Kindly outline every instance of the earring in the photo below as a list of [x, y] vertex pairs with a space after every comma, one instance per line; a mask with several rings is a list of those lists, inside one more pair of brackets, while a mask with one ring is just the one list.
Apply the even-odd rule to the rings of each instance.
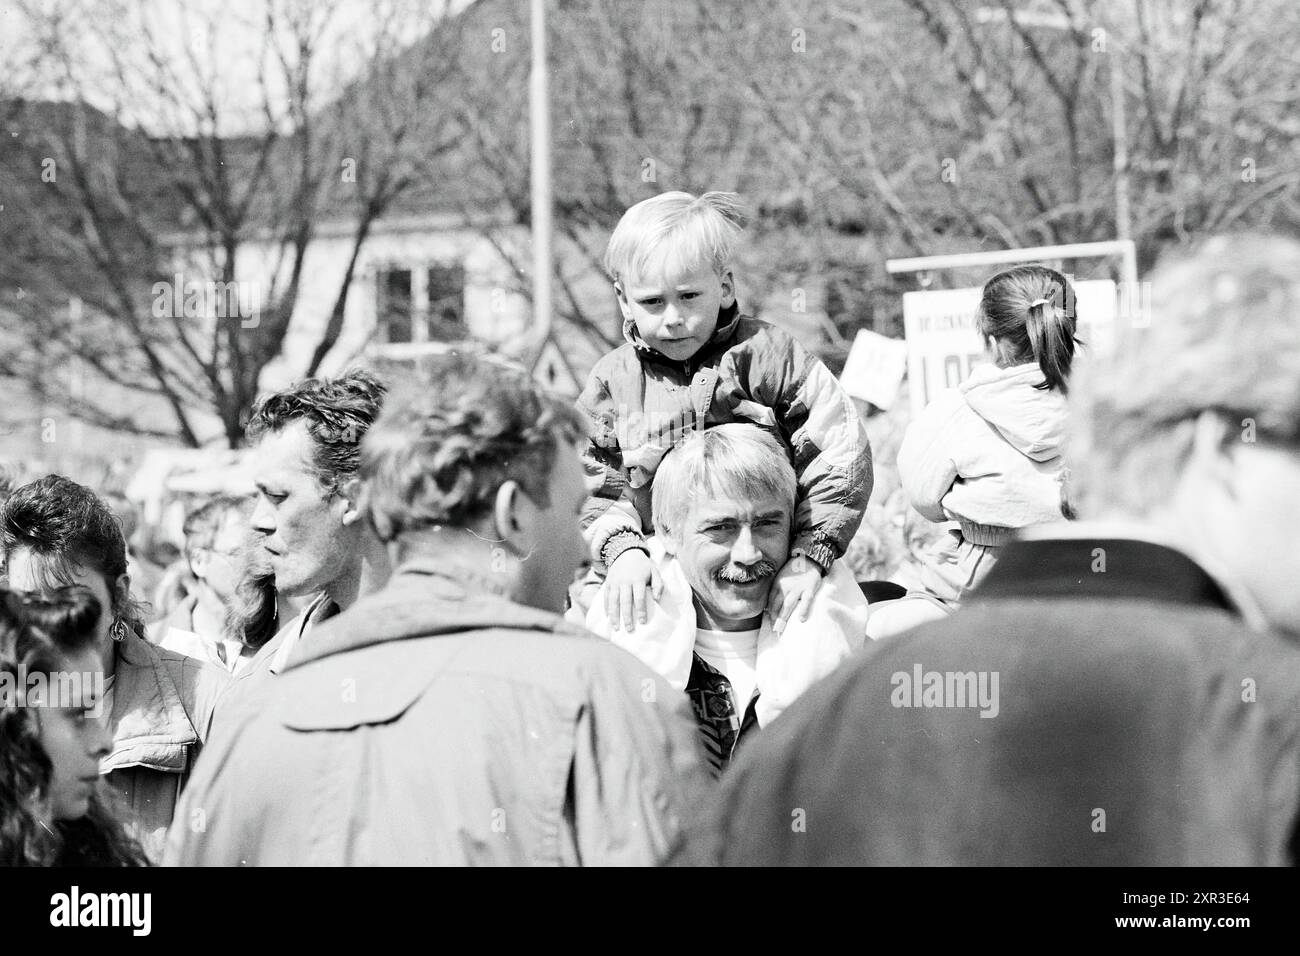
[[109, 630], [109, 635], [112, 640], [119, 643], [125, 640], [127, 629], [123, 620], [120, 617], [115, 619]]

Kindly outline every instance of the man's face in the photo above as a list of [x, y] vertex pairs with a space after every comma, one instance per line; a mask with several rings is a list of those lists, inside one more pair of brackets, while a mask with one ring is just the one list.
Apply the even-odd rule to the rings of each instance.
[[626, 319], [633, 321], [643, 341], [671, 360], [684, 362], [704, 346], [715, 331], [720, 308], [730, 306], [734, 298], [734, 291], [730, 272], [720, 276], [707, 264], [700, 264], [690, 271], [675, 275], [667, 275], [660, 256], [660, 262], [652, 261], [645, 275], [628, 276], [617, 286], [621, 311]]
[[238, 510], [232, 508], [223, 514], [210, 547], [194, 548], [191, 553], [191, 565], [196, 577], [203, 581], [217, 596], [222, 602], [229, 602], [233, 596], [238, 583], [238, 558], [244, 538], [248, 531], [248, 521]]
[[342, 520], [349, 507], [346, 498], [323, 489], [310, 468], [312, 441], [305, 422], [296, 421], [279, 431], [267, 433], [260, 443], [255, 456], [255, 481], [259, 497], [250, 523], [269, 559], [278, 590], [289, 596], [301, 596], [328, 589], [343, 576], [352, 565], [359, 545], [357, 534], [358, 522], [345, 525]]
[[549, 504], [544, 507], [530, 500], [526, 503], [532, 551], [524, 558], [519, 600], [523, 603], [546, 610], [563, 611], [568, 588], [584, 558], [586, 550], [580, 529], [580, 518], [588, 496], [578, 449], [561, 440], [555, 450], [549, 485]]
[[743, 501], [724, 496], [696, 498], [689, 507], [676, 541], [666, 542], [679, 561], [695, 596], [699, 624], [719, 631], [755, 628], [766, 604], [773, 577], [789, 557], [791, 526], [791, 504], [774, 495], [751, 501]]

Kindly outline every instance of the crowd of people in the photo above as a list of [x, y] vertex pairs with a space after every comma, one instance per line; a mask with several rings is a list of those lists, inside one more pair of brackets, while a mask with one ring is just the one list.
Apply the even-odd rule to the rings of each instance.
[[0, 691], [0, 863], [132, 865], [585, 864], [1276, 864], [1300, 857], [1300, 431], [1300, 242], [1263, 234], [1218, 238], [1176, 255], [1153, 275], [1153, 319], [1075, 371], [1077, 303], [1068, 277], [1042, 266], [1015, 267], [988, 279], [977, 315], [989, 360], [913, 422], [898, 457], [902, 484], [917, 512], [946, 529], [917, 572], [890, 583], [857, 581], [842, 559], [873, 491], [872, 453], [855, 406], [825, 365], [780, 328], [741, 314], [731, 265], [743, 222], [735, 195], [667, 193], [633, 206], [612, 234], [605, 261], [624, 319], [625, 343], [597, 363], [575, 407], [547, 393], [520, 370], [464, 355], [421, 360], [398, 382], [361, 370], [302, 382], [258, 400], [247, 427], [255, 480], [247, 495], [206, 500], [185, 519], [184, 586], [155, 590], [167, 607], [150, 622], [131, 571], [128, 534], [107, 497], [56, 474], [14, 488], [0, 507]]

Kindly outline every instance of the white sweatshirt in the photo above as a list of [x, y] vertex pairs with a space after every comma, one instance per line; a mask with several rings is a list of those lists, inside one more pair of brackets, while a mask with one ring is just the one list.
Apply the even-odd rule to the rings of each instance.
[[1059, 391], [1034, 388], [1045, 379], [1036, 363], [1002, 369], [990, 364], [977, 366], [959, 387], [940, 393], [908, 428], [898, 455], [899, 477], [912, 505], [925, 517], [936, 522], [959, 520], [965, 537], [973, 543], [999, 546], [1012, 530], [1061, 519], [1061, 485], [1065, 470], [1060, 451], [1066, 422], [1066, 399]]

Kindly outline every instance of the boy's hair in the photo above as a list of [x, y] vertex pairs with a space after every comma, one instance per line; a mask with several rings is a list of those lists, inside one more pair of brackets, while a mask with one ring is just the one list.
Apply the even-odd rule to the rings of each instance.
[[697, 197], [685, 192], [673, 191], [644, 200], [626, 211], [613, 232], [602, 263], [611, 280], [617, 282], [629, 276], [643, 276], [650, 261], [662, 248], [667, 252], [663, 264], [668, 275], [680, 275], [706, 262], [719, 276], [728, 268], [745, 223], [743, 202], [737, 194], [729, 192], [707, 192]]
[[1016, 267], [997, 274], [984, 285], [977, 318], [980, 334], [998, 340], [1010, 353], [1007, 357], [1018, 363], [1037, 362], [1046, 380], [1037, 387], [1065, 392], [1077, 342], [1075, 332], [1077, 321], [1075, 291], [1067, 279], [1055, 270], [1033, 265]]
[[691, 503], [699, 497], [725, 494], [741, 500], [753, 501], [766, 496], [776, 497], [789, 504], [792, 519], [796, 501], [797, 479], [787, 451], [776, 438], [754, 424], [733, 422], [690, 433], [663, 460], [656, 473], [652, 491], [652, 521], [658, 533], [678, 540]]

